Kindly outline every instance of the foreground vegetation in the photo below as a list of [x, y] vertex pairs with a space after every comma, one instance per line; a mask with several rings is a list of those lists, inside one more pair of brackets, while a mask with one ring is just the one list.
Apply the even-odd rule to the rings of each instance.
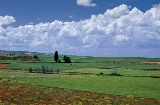
[[41, 86], [28, 84], [11, 80], [5, 79], [1, 79], [0, 82], [1, 89], [0, 98], [0, 104], [35, 104], [37, 105], [42, 104], [49, 105], [47, 104], [66, 105], [70, 104], [77, 105], [94, 105], [92, 104], [99, 105], [118, 105], [122, 104], [131, 105], [144, 105], [142, 104], [149, 105], [159, 105], [160, 103], [160, 99], [159, 101], [154, 99], [148, 98], [137, 98], [131, 95], [125, 96], [114, 95], [98, 93], [94, 92], [83, 91], [77, 90], [64, 89], [60, 88], [44, 87]]

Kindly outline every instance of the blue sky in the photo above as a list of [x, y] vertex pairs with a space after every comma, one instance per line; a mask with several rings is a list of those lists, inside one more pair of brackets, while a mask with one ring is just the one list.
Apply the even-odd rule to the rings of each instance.
[[136, 7], [142, 11], [144, 12], [152, 7], [152, 5], [157, 4], [160, 2], [159, 0], [114, 0], [92, 0], [91, 4], [92, 3], [94, 3], [97, 5], [93, 7], [91, 6], [83, 6], [77, 5], [76, 0], [0, 0], [0, 15], [3, 16], [7, 15], [12, 16], [16, 19], [16, 22], [13, 24], [17, 26], [21, 25], [25, 25], [31, 22], [35, 24], [39, 23], [40, 22], [51, 22], [55, 20], [66, 21], [79, 21], [83, 19], [86, 19], [91, 17], [91, 15], [99, 14], [103, 14], [107, 9], [111, 9], [122, 4], [125, 4], [132, 7]]
[[106, 56], [133, 56], [156, 57], [160, 57], [158, 53], [160, 52], [160, 29], [160, 0], [95, 0], [0, 0], [0, 49], [5, 50], [23, 50], [50, 53], [55, 52], [53, 51], [58, 50], [60, 54], [64, 54], [64, 53], [76, 55]]

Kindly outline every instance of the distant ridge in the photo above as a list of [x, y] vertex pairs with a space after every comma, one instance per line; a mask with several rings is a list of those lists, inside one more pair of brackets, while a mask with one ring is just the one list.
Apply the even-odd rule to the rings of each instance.
[[25, 54], [36, 55], [42, 55], [47, 53], [34, 52], [24, 51], [14, 51], [4, 50], [0, 50], [0, 54], [19, 54], [17, 55], [21, 54]]
[[0, 50], [0, 53], [7, 54], [25, 54], [30, 52], [27, 51], [12, 51], [4, 50]]

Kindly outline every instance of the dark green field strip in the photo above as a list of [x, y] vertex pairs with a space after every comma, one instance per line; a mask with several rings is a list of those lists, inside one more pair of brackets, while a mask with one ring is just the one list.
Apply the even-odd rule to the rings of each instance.
[[62, 71], [69, 70], [79, 69], [86, 68], [91, 68], [104, 69], [108, 70], [106, 69], [115, 69], [119, 68], [140, 70], [146, 70], [150, 71], [160, 69], [160, 65], [156, 65], [152, 64], [153, 65], [145, 64], [116, 64], [111, 62], [107, 63], [67, 63], [69, 64], [65, 63], [59, 63], [47, 62], [43, 62], [39, 63], [41, 62], [33, 63], [34, 62], [26, 63], [18, 63], [14, 62], [16, 63], [11, 63], [9, 66], [5, 67], [6, 69], [21, 70], [28, 70], [30, 66], [31, 67], [34, 69], [38, 69], [39, 67], [39, 70], [42, 66], [43, 65], [49, 68], [49, 69], [53, 69], [54, 70], [58, 69]]
[[160, 58], [151, 58], [137, 57], [82, 57], [76, 60], [79, 60], [79, 62], [102, 62], [100, 63], [109, 62], [159, 62], [160, 60]]

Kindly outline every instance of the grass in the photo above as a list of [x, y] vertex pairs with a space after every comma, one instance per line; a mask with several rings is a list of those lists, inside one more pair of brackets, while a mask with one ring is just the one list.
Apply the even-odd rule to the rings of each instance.
[[30, 84], [23, 83], [18, 81], [6, 79], [2, 78], [3, 79], [0, 79], [1, 92], [0, 97], [0, 104], [5, 105], [12, 104], [16, 105], [15, 104], [27, 105], [29, 104], [40, 105], [38, 104], [48, 105], [52, 104], [61, 105], [65, 104], [66, 105], [70, 104], [75, 105], [94, 105], [92, 104], [101, 105], [118, 105], [122, 104], [129, 105], [153, 105], [158, 105], [160, 104], [160, 100], [157, 100], [149, 98], [138, 98], [131, 95], [126, 96], [114, 95], [101, 93], [84, 91], [78, 90], [67, 89], [61, 88], [55, 88], [46, 86], [42, 86]]
[[[8, 66], [4, 68], [6, 69], [23, 70], [28, 70], [30, 66], [31, 67], [34, 69], [40, 68], [39, 69], [43, 66], [42, 65], [46, 66], [50, 69], [55, 70], [59, 69], [61, 71], [72, 70], [74, 71], [80, 69], [82, 69], [80, 70], [88, 68], [97, 69], [106, 70], [111, 69], [111, 70], [115, 68], [120, 68], [122, 70], [127, 70], [131, 69], [132, 70], [136, 70], [151, 71], [156, 69], [160, 69], [160, 65], [154, 65], [142, 64], [144, 65], [138, 64], [115, 64], [110, 62], [108, 63], [74, 63], [70, 64], [62, 63], [44, 62], [38, 63], [40, 62], [34, 63], [27, 63], [15, 62], [13, 63], [12, 63]], [[91, 71], [92, 73], [92, 70]]]
[[117, 62], [155, 62], [160, 61], [160, 58], [151, 58], [137, 57], [81, 57], [75, 61], [80, 62], [96, 62], [103, 63], [116, 61]]
[[0, 60], [0, 63], [3, 63], [1, 64], [6, 63], [15, 63], [15, 61], [13, 60]]
[[120, 74], [124, 76], [160, 76], [160, 72], [152, 71], [145, 71], [141, 70], [127, 69], [123, 68], [111, 69], [104, 69], [90, 68], [86, 68], [84, 69], [80, 69], [68, 70], [64, 72], [74, 72], [87, 73], [100, 74], [102, 72], [104, 74], [109, 74], [115, 72], [118, 74]]
[[48, 67], [53, 69], [57, 69], [57, 68], [61, 70], [61, 71], [70, 70], [82, 68], [101, 68], [99, 67], [107, 65], [103, 63], [102, 63], [98, 65], [96, 64], [98, 63], [72, 63], [72, 65], [69, 63], [53, 63], [47, 62], [41, 63], [37, 62], [39, 63], [13, 63], [10, 65], [4, 68], [7, 69], [21, 69], [26, 70], [30, 67], [35, 68], [39, 68], [37, 67], [41, 68], [42, 65], [48, 66]]
[[107, 77], [81, 76], [74, 76], [64, 77], [59, 76], [59, 78], [19, 78], [15, 78], [13, 79], [27, 83], [28, 83], [45, 86], [56, 87], [64, 88], [69, 89], [79, 90], [86, 91], [103, 93], [121, 95], [132, 95], [136, 97], [142, 97], [149, 98], [160, 99], [160, 94], [159, 96], [160, 90], [160, 83], [159, 85], [160, 80], [159, 79], [151, 78], [132, 77]]

